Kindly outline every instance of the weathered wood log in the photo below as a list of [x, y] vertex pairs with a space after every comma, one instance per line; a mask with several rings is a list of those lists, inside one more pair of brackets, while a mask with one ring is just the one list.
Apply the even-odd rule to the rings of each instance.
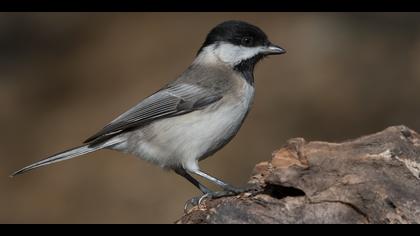
[[420, 135], [404, 126], [395, 126], [378, 133], [339, 143], [315, 142], [307, 142], [301, 138], [292, 139], [282, 148], [274, 153], [271, 161], [257, 164], [249, 183], [258, 186], [258, 190], [253, 193], [248, 192], [236, 196], [204, 201], [201, 205], [192, 207], [177, 223], [420, 223]]

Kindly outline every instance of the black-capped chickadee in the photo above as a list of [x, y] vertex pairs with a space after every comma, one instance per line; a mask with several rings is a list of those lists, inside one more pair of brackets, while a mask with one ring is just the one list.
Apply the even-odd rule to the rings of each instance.
[[240, 21], [226, 21], [213, 28], [208, 34], [195, 59], [182, 75], [136, 105], [118, 117], [97, 133], [86, 140], [84, 145], [59, 153], [16, 171], [12, 176], [18, 175], [42, 166], [69, 159], [102, 149], [109, 149], [128, 153], [155, 164], [165, 169], [169, 169], [184, 177], [198, 188], [205, 194], [209, 194], [213, 192], [200, 183], [190, 175], [191, 173], [203, 177], [219, 186], [225, 191], [237, 193], [238, 189], [200, 170], [198, 162], [210, 156], [227, 144], [237, 133], [250, 109], [254, 96], [254, 65], [267, 55], [286, 53], [284, 49], [271, 43], [264, 32], [256, 26]]

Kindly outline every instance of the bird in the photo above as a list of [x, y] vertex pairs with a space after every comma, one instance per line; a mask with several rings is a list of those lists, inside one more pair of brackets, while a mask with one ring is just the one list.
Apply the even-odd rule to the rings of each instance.
[[238, 194], [242, 190], [208, 174], [200, 169], [198, 163], [217, 152], [235, 137], [243, 123], [253, 103], [255, 91], [254, 76], [254, 68], [257, 63], [267, 56], [286, 53], [285, 49], [270, 42], [267, 35], [259, 27], [240, 20], [229, 20], [220, 23], [210, 30], [198, 51], [191, 65], [179, 76], [113, 120], [96, 133], [84, 141], [82, 145], [56, 154], [25, 167], [15, 172], [11, 176], [16, 176], [37, 168], [73, 158], [103, 149], [113, 150], [129, 154], [157, 165], [166, 170], [171, 170], [188, 180], [205, 195], [216, 193], [198, 181], [191, 175], [197, 175], [220, 187], [226, 193]]

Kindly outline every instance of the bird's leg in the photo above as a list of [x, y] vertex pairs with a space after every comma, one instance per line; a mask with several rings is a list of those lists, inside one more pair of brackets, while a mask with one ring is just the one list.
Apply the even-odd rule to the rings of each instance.
[[204, 194], [198, 201], [198, 205], [200, 206], [203, 201], [207, 199], [214, 199], [229, 196], [234, 196], [244, 192], [248, 191], [248, 189], [240, 189], [235, 187], [220, 180], [201, 171], [197, 169], [198, 170], [191, 170], [191, 172], [200, 176], [210, 181], [219, 186], [223, 189], [223, 191], [211, 192]]
[[204, 193], [202, 194], [206, 194], [211, 192], [211, 190], [209, 189], [191, 176], [184, 168], [181, 167], [179, 168], [174, 169], [175, 173], [176, 173], [181, 176], [188, 180], [190, 182], [195, 186], [201, 191]]
[[188, 210], [189, 205], [190, 205], [194, 206], [199, 204], [202, 198], [202, 196], [206, 196], [207, 194], [211, 193], [211, 190], [206, 187], [200, 183], [200, 182], [195, 179], [188, 173], [186, 171], [184, 168], [181, 167], [179, 168], [174, 169], [174, 172], [183, 177], [186, 179], [203, 192], [204, 195], [198, 197], [194, 197], [187, 201], [184, 206], [184, 212], [187, 212]]
[[204, 195], [206, 195], [210, 198], [219, 198], [225, 196], [232, 196], [246, 191], [246, 189], [240, 189], [233, 186], [222, 181], [203, 172], [199, 170], [192, 170], [191, 172], [200, 176], [208, 180], [221, 187], [224, 191], [214, 192], [210, 192]]
[[224, 191], [212, 191], [203, 185], [198, 181], [191, 176], [184, 168], [180, 167], [173, 170], [177, 173], [177, 174], [185, 178], [195, 186], [203, 192], [203, 195], [199, 197], [195, 197], [187, 201], [183, 208], [186, 213], [188, 210], [188, 206], [191, 205], [193, 206], [201, 204], [203, 200], [208, 199], [214, 199], [226, 196], [233, 196], [250, 190], [252, 189], [243, 189], [237, 188], [220, 180], [205, 173], [199, 170], [191, 170], [190, 172], [198, 175], [221, 187]]

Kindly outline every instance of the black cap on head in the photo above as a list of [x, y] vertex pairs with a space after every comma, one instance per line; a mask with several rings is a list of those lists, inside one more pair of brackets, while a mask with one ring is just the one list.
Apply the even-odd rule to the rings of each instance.
[[266, 34], [258, 27], [242, 21], [231, 20], [223, 22], [213, 28], [208, 34], [204, 42], [199, 51], [203, 48], [216, 42], [227, 42], [235, 45], [239, 45], [247, 47], [264, 46], [268, 45], [271, 42], [269, 42]]
[[[215, 45], [215, 47], [210, 48], [213, 53], [208, 54], [202, 54], [205, 56], [216, 56], [228, 65], [233, 67], [233, 69], [243, 74], [244, 77], [252, 86], [253, 82], [253, 73], [255, 65], [263, 58], [269, 55], [280, 54], [286, 53], [284, 49], [271, 43], [268, 39], [267, 35], [258, 27], [242, 21], [231, 20], [223, 22], [214, 27], [208, 34], [203, 44], [196, 55], [198, 55], [202, 52], [204, 48], [210, 45]], [[222, 43], [226, 43], [234, 45], [233, 47], [222, 45]]]

